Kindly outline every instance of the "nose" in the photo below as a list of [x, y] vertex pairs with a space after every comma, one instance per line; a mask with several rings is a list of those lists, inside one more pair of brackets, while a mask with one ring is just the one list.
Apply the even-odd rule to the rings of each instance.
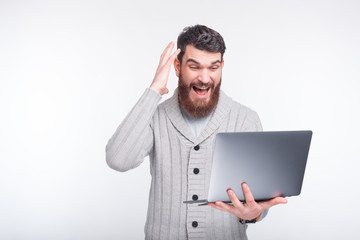
[[210, 75], [208, 70], [206, 69], [201, 69], [203, 70], [199, 73], [198, 80], [205, 84], [209, 83], [210, 81]]

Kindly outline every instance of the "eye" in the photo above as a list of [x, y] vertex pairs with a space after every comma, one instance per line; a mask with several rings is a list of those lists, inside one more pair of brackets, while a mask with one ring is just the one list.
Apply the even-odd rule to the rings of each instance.
[[189, 67], [192, 69], [198, 69], [198, 67], [197, 66], [193, 66], [193, 65]]
[[216, 66], [212, 66], [211, 68], [212, 70], [216, 70], [220, 67]]

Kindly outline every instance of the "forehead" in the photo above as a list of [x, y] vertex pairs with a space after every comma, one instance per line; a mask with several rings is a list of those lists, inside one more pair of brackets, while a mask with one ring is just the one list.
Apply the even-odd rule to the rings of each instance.
[[221, 61], [221, 53], [219, 52], [213, 53], [215, 52], [210, 52], [202, 50], [200, 50], [196, 48], [192, 45], [187, 45], [185, 51], [185, 53], [182, 60], [185, 64], [188, 59], [192, 59], [202, 64], [210, 64], [217, 61]]

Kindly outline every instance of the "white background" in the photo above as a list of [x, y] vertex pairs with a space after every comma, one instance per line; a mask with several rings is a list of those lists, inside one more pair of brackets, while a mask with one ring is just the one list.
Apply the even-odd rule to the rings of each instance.
[[[360, 1], [187, 1], [8, 1], [0, 0], [0, 239], [143, 239], [150, 179], [148, 159], [137, 169], [124, 173], [113, 171], [105, 164], [105, 145], [119, 124], [152, 81], [161, 52], [168, 42], [174, 41], [185, 26], [200, 23], [219, 31], [225, 39], [227, 47], [222, 89], [234, 99], [254, 109], [259, 113], [265, 130], [286, 130], [309, 129], [314, 131], [302, 192], [299, 197], [288, 198], [289, 204], [274, 207], [262, 222], [249, 227], [248, 234], [250, 239], [359, 239], [358, 223], [359, 219], [359, 138], [360, 24]], [[169, 79], [170, 97], [178, 83], [173, 70]]]

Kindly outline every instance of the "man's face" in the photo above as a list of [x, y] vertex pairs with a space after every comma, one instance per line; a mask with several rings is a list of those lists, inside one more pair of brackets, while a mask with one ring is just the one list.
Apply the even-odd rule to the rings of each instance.
[[203, 117], [210, 114], [218, 102], [221, 82], [222, 69], [224, 65], [224, 61], [221, 58], [221, 53], [216, 53], [200, 50], [189, 44], [186, 48], [185, 53], [182, 59], [182, 64], [176, 59], [174, 63], [176, 74], [179, 78], [179, 84], [178, 88], [179, 94], [179, 102], [193, 117]]

